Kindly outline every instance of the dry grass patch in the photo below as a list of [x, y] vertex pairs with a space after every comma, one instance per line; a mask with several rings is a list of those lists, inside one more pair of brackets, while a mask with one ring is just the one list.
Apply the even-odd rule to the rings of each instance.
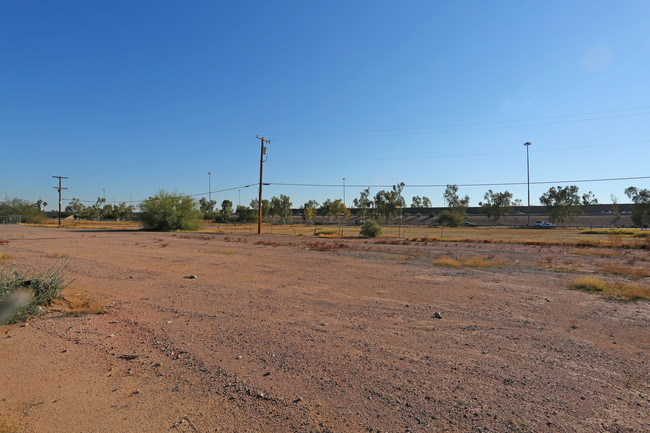
[[628, 301], [643, 299], [650, 300], [650, 287], [645, 287], [639, 284], [626, 282], [609, 283], [594, 277], [581, 277], [573, 281], [570, 285], [571, 289], [601, 294], [603, 296], [610, 298]]
[[58, 259], [70, 257], [69, 256], [68, 254], [60, 253], [50, 253], [52, 254], [48, 254], [47, 257], [52, 258]]
[[3, 260], [8, 260], [13, 258], [12, 256], [3, 254], [0, 254], [0, 262], [5, 261]]
[[209, 251], [204, 251], [205, 253], [210, 254], [229, 255], [234, 255], [236, 251], [232, 250], [207, 250]]
[[650, 272], [646, 269], [628, 266], [618, 263], [606, 263], [601, 266], [601, 268], [608, 273], [627, 276], [637, 279], [646, 277], [650, 277]]
[[504, 260], [493, 260], [488, 257], [478, 256], [474, 256], [459, 258], [457, 259], [446, 256], [441, 256], [432, 262], [434, 265], [452, 267], [477, 267], [481, 268], [496, 267], [502, 267], [506, 264]]
[[609, 249], [573, 249], [568, 252], [569, 254], [587, 256], [607, 258], [610, 257], [617, 257], [621, 255], [620, 251]]
[[103, 314], [106, 312], [104, 306], [99, 302], [88, 297], [88, 295], [80, 293], [76, 293], [72, 294], [67, 294], [63, 296], [63, 300], [69, 309], [69, 313], [75, 316], [79, 316], [87, 314]]

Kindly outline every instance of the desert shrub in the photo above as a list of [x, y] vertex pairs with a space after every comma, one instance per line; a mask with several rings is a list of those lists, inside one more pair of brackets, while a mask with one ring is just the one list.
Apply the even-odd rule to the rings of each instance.
[[378, 237], [382, 234], [382, 229], [380, 224], [374, 220], [366, 220], [361, 227], [360, 231], [360, 235], [364, 237]]
[[460, 226], [464, 221], [464, 215], [458, 212], [450, 210], [443, 210], [438, 218], [438, 223], [445, 226], [454, 227]]
[[62, 262], [45, 271], [36, 271], [32, 269], [18, 269], [14, 266], [0, 270], [0, 309], [0, 324], [7, 323], [14, 323], [26, 320], [29, 316], [38, 315], [41, 306], [48, 306], [70, 282], [65, 280], [64, 273], [66, 262]]
[[197, 230], [201, 225], [202, 215], [201, 211], [197, 208], [197, 203], [193, 198], [181, 194], [171, 193], [161, 190], [156, 196], [150, 197], [140, 205], [142, 211], [140, 218], [146, 229], [159, 231], [182, 230]]

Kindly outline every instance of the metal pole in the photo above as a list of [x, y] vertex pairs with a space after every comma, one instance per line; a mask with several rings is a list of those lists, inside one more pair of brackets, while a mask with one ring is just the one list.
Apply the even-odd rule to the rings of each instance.
[[531, 144], [530, 142], [523, 143], [526, 148], [527, 156], [527, 175], [528, 197], [528, 224], [529, 228], [531, 224], [530, 219], [531, 215], [530, 196], [530, 186], [529, 165], [529, 149], [528, 149]]
[[256, 138], [261, 140], [260, 168], [259, 194], [258, 199], [258, 234], [261, 234], [262, 209], [262, 190], [263, 182], [262, 184], [263, 172], [263, 164], [264, 160], [265, 148], [264, 143], [270, 143], [270, 140], [267, 140], [263, 137], [256, 136]]
[[209, 213], [211, 217], [212, 211], [211, 193], [211, 172], [208, 172], [209, 180], [209, 200], [208, 205], [209, 203], [209, 208], [210, 212]]
[[345, 207], [346, 205], [346, 186], [345, 188], [346, 184], [345, 185], [346, 178], [344, 177], [342, 178], [343, 182], [343, 203]]

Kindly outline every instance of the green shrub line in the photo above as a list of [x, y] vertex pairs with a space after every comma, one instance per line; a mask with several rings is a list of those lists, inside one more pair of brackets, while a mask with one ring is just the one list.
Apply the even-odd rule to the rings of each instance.
[[8, 267], [0, 270], [0, 324], [21, 322], [39, 314], [43, 306], [49, 306], [72, 281], [65, 279], [64, 272], [68, 262], [63, 260], [45, 271], [39, 271], [33, 268], [17, 268], [15, 263]]

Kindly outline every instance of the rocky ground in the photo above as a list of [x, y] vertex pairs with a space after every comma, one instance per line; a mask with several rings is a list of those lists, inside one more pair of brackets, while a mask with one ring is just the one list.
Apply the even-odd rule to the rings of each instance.
[[[163, 233], [0, 226], [4, 268], [12, 262], [44, 268], [67, 259], [67, 276], [75, 279], [63, 294], [88, 297], [106, 306], [106, 314], [73, 316], [60, 306], [26, 324], [0, 327], [0, 431], [51, 432], [500, 432], [633, 432], [650, 431], [650, 303], [645, 301], [625, 303], [566, 289], [576, 275], [598, 274], [606, 261], [648, 269], [648, 251], [623, 250], [602, 254], [569, 248], [495, 244], [319, 239], [305, 237]], [[443, 267], [431, 262], [442, 257], [484, 259], [487, 267]], [[636, 281], [648, 285], [648, 277]]]

